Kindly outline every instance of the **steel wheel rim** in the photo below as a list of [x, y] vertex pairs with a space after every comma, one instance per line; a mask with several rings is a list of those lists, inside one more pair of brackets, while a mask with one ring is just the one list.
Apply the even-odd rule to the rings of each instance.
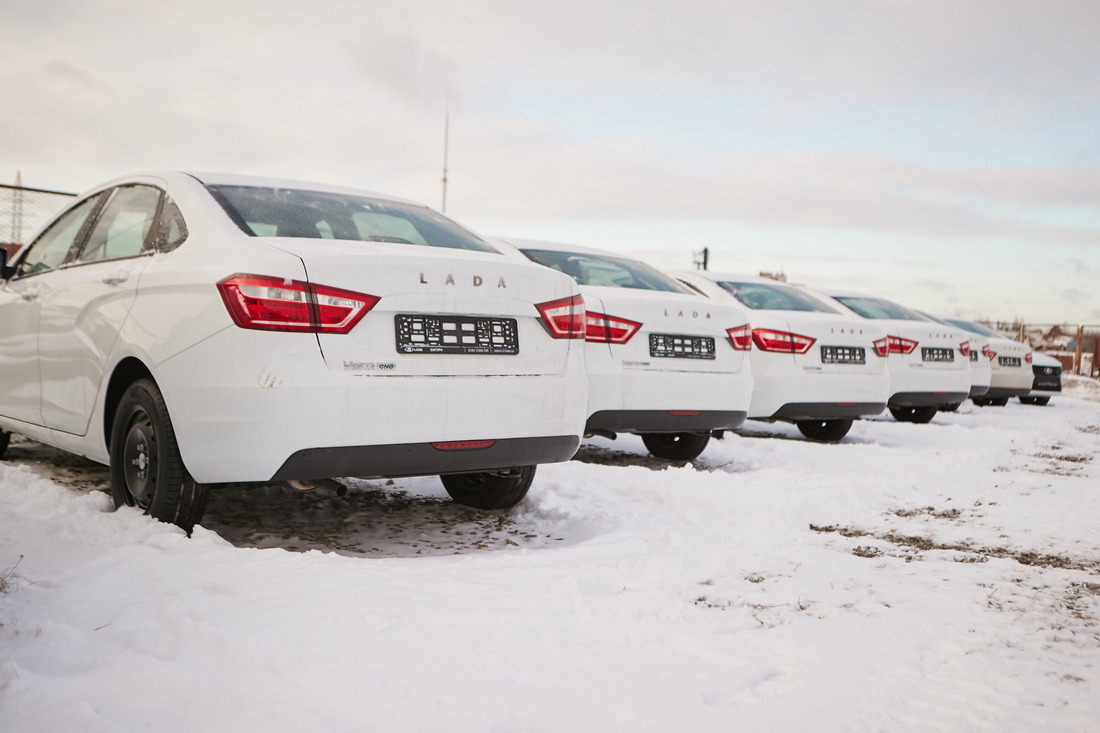
[[123, 449], [122, 471], [124, 484], [131, 503], [143, 509], [148, 509], [155, 489], [156, 463], [156, 433], [151, 420], [145, 410], [138, 408], [131, 415]]

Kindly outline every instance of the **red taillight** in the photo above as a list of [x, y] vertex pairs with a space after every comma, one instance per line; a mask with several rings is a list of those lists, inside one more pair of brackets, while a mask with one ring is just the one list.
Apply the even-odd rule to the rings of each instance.
[[467, 440], [465, 441], [457, 441], [435, 442], [431, 443], [432, 447], [439, 450], [470, 450], [483, 449], [489, 447], [494, 444], [495, 440]]
[[581, 294], [535, 305], [551, 337], [558, 339], [578, 339], [585, 338], [585, 305]]
[[752, 331], [749, 323], [744, 325], [726, 330], [728, 338], [734, 350], [745, 351], [751, 350], [752, 340]]
[[893, 353], [908, 354], [912, 353], [919, 343], [916, 341], [894, 336], [887, 336], [889, 353]]
[[1028, 352], [1025, 357], [1025, 361], [1029, 364], [1033, 364], [1033, 352]]
[[873, 349], [875, 354], [880, 357], [886, 357], [889, 352], [889, 339], [885, 337], [873, 342]]
[[626, 344], [643, 324], [626, 319], [588, 311], [585, 318], [586, 324], [585, 340], [589, 342]]
[[988, 344], [982, 346], [982, 353], [991, 361], [996, 357], [997, 353], [991, 349]]
[[752, 334], [752, 339], [756, 346], [763, 351], [800, 354], [805, 354], [817, 339], [788, 332], [783, 332], [766, 329], [753, 329]]
[[703, 412], [700, 410], [667, 410], [668, 414], [678, 416], [696, 416], [701, 414]]
[[969, 341], [965, 341], [960, 344], [960, 350], [961, 354], [965, 357], [969, 357], [970, 351], [970, 345]]
[[238, 327], [259, 330], [346, 334], [376, 305], [380, 297], [291, 279], [246, 274], [235, 274], [216, 284], [230, 314]]

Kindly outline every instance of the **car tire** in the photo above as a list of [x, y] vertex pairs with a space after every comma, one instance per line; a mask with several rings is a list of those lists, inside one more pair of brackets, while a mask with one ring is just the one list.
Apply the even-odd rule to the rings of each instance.
[[209, 486], [197, 483], [184, 467], [163, 397], [155, 383], [146, 378], [133, 383], [123, 394], [116, 411], [111, 433], [110, 454], [110, 481], [115, 507], [136, 506], [160, 521], [177, 525], [190, 535], [195, 524], [202, 519], [209, 493]]
[[0, 459], [2, 459], [5, 453], [10, 441], [11, 434], [8, 432], [0, 431]]
[[1002, 398], [993, 398], [989, 399], [989, 405], [993, 406], [1002, 407], [1007, 406], [1008, 402], [1007, 396]]
[[440, 479], [448, 493], [454, 501], [473, 508], [490, 510], [511, 508], [519, 503], [527, 494], [535, 474], [536, 466], [531, 465], [492, 471], [441, 475]]
[[920, 424], [925, 424], [930, 422], [934, 417], [938, 411], [938, 407], [934, 406], [921, 406], [917, 407], [890, 407], [890, 412], [898, 422], [908, 422]]
[[943, 405], [939, 406], [939, 411], [950, 412], [956, 412], [962, 404], [960, 403], [950, 403]]
[[805, 420], [797, 421], [796, 425], [802, 434], [809, 439], [821, 442], [834, 443], [838, 442], [846, 436], [853, 424], [854, 419], [832, 419], [828, 420]]
[[709, 443], [710, 435], [697, 433], [649, 433], [640, 435], [644, 444], [651, 454], [659, 458], [668, 460], [691, 461], [700, 455]]
[[[1042, 406], [1048, 405], [1050, 401], [1050, 396], [1044, 396], [1042, 397], [1020, 397], [1019, 399], [1021, 403], [1026, 404]], [[2, 455], [2, 451], [0, 451], [0, 455]]]

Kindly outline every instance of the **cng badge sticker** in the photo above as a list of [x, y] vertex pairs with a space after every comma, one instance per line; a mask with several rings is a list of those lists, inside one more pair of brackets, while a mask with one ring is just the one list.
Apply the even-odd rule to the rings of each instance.
[[357, 373], [366, 372], [392, 372], [396, 371], [396, 363], [361, 362], [343, 361], [343, 367], [345, 372]]

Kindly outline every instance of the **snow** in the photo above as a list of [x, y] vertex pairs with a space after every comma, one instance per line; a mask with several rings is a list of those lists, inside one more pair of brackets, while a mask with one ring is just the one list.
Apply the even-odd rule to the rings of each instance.
[[1092, 381], [1067, 379], [1067, 392], [1046, 406], [963, 407], [926, 425], [901, 424], [887, 417], [860, 422], [839, 446], [806, 442], [791, 426], [756, 423], [711, 445], [694, 465], [678, 466], [649, 458], [637, 437], [587, 441], [577, 461], [540, 467], [529, 498], [509, 514], [479, 512], [451, 504], [436, 478], [354, 482], [347, 496], [301, 494], [271, 486], [222, 488], [191, 539], [132, 510], [113, 511], [102, 468], [27, 441], [14, 442], [0, 472], [0, 729], [8, 731], [670, 731], [973, 731], [1100, 731], [1100, 484], [1096, 459], [1100, 429], [1100, 392]]

